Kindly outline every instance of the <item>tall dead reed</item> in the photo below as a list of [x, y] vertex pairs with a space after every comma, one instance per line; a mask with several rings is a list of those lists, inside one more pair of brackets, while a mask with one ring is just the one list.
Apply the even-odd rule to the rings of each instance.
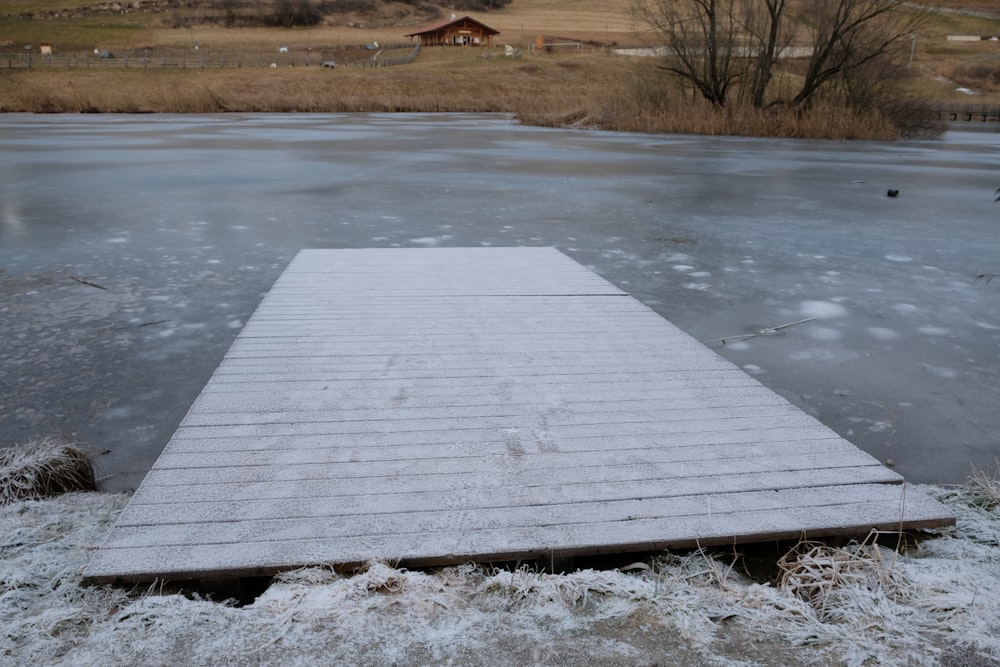
[[805, 111], [781, 107], [758, 109], [736, 103], [726, 109], [717, 109], [681, 87], [657, 68], [654, 59], [633, 60], [602, 52], [579, 55], [536, 55], [519, 59], [506, 58], [494, 52], [426, 49], [415, 64], [384, 69], [318, 68], [199, 70], [58, 70], [1, 72], [7, 93], [0, 101], [0, 111], [141, 113], [292, 112], [509, 112], [526, 124], [596, 128], [619, 131], [841, 139], [895, 139], [901, 134], [892, 117], [877, 110], [855, 111], [831, 102], [820, 102]]

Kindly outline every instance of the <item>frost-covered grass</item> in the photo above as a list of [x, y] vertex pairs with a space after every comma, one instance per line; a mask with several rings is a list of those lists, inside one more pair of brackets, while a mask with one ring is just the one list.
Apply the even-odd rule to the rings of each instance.
[[73, 491], [96, 491], [95, 474], [93, 460], [89, 453], [76, 444], [54, 437], [47, 437], [15, 447], [0, 448], [0, 505], [26, 499], [38, 499]]
[[724, 558], [705, 553], [669, 554], [619, 570], [550, 575], [526, 567], [512, 571], [472, 565], [413, 572], [377, 563], [352, 576], [324, 568], [308, 568], [280, 575], [254, 603], [242, 607], [158, 588], [82, 587], [79, 573], [128, 498], [118, 495], [78, 493], [47, 500], [24, 501], [0, 507], [0, 665], [354, 664], [395, 665], [450, 664], [813, 664], [884, 665], [991, 664], [1000, 656], [1000, 507], [981, 498], [1000, 489], [997, 482], [984, 478], [959, 489], [923, 488], [955, 509], [958, 525], [897, 553], [870, 540], [842, 548], [803, 543], [782, 559], [776, 583], [754, 582]]

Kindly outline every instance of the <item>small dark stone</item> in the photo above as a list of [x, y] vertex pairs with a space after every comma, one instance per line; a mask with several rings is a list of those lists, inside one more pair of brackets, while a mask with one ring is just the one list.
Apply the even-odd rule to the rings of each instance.
[[889, 189], [887, 192], [887, 196], [893, 198], [898, 196], [899, 195], [899, 191], [895, 189]]

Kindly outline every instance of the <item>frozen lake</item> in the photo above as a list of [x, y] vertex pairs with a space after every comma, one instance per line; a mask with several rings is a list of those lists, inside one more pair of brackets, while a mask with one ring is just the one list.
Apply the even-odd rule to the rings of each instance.
[[874, 143], [639, 135], [521, 127], [501, 115], [238, 115], [215, 116], [0, 116], [0, 446], [63, 432], [108, 452], [100, 458], [111, 490], [136, 486], [260, 299], [299, 248], [555, 245], [704, 342], [815, 317], [772, 334], [711, 344], [718, 352], [914, 482], [961, 482], [974, 467], [991, 468], [1000, 452], [1000, 281], [975, 280], [978, 273], [1000, 273], [1000, 206], [992, 203], [1000, 179], [1000, 133], [957, 126], [941, 140]]

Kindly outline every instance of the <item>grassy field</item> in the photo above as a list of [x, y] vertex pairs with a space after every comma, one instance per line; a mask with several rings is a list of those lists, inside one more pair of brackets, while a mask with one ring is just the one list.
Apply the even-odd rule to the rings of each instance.
[[[426, 9], [400, 3], [387, 3], [375, 14], [333, 14], [312, 28], [226, 28], [217, 22], [222, 6], [209, 0], [191, 7], [166, 7], [159, 11], [84, 14], [72, 8], [93, 5], [85, 0], [7, 0], [0, 8], [0, 54], [22, 55], [25, 44], [51, 43], [56, 54], [91, 54], [89, 68], [36, 66], [32, 70], [0, 68], [0, 111], [96, 112], [331, 111], [497, 111], [514, 113], [527, 122], [595, 126], [615, 129], [806, 136], [857, 137], [893, 136], [896, 130], [882, 118], [852, 115], [821, 108], [793, 118], [738, 108], [723, 112], [709, 111], [657, 71], [655, 59], [617, 56], [611, 46], [651, 44], [643, 26], [632, 19], [631, 0], [579, 0], [571, 5], [563, 0], [515, 0], [504, 9], [471, 15], [501, 31], [495, 49], [427, 48], [412, 65], [381, 69], [269, 68], [156, 70], [110, 68], [92, 57], [94, 49], [128, 53], [173, 51], [192, 59], [238, 53], [256, 63], [268, 63], [281, 45], [299, 51], [345, 45], [406, 42], [405, 34], [430, 19]], [[915, 40], [905, 86], [914, 97], [933, 102], [1000, 102], [1000, 42], [949, 42], [948, 34], [1000, 34], [1000, 19], [939, 12]], [[530, 48], [540, 35], [548, 41], [581, 41], [588, 46], [583, 52], [538, 53]], [[999, 11], [983, 1], [944, 0], [952, 8]], [[521, 58], [503, 57], [505, 43], [523, 49]], [[974, 96], [955, 91], [961, 87], [982, 93]], [[59, 9], [62, 18], [42, 18]]]

